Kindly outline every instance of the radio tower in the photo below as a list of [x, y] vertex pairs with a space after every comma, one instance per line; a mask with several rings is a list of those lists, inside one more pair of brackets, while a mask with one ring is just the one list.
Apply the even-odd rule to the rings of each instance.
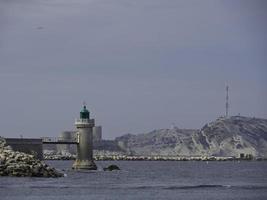
[[226, 86], [226, 113], [225, 114], [227, 115], [225, 115], [227, 119], [229, 112], [229, 86]]

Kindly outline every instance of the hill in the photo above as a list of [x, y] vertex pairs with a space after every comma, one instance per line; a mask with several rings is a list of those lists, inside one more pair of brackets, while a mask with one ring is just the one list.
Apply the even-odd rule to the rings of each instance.
[[235, 116], [227, 118], [222, 117], [206, 125], [201, 130], [185, 129], [180, 129], [176, 127], [172, 129], [165, 129], [155, 130], [151, 132], [136, 135], [132, 134], [127, 134], [116, 138], [115, 140], [123, 150], [133, 155], [145, 155], [192, 156], [201, 156], [205, 155], [210, 156], [233, 156], [237, 157], [241, 154], [250, 154], [257, 157], [267, 157], [267, 119], [252, 118], [239, 116]]

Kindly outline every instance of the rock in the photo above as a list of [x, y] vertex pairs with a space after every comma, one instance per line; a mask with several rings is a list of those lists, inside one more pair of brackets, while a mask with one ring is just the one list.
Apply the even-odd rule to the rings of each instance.
[[5, 142], [4, 138], [0, 137], [0, 149], [4, 148], [6, 144], [6, 140]]
[[105, 171], [111, 171], [116, 170], [120, 170], [120, 168], [116, 165], [110, 165], [107, 167], [102, 169]]
[[0, 176], [15, 176], [19, 177], [24, 176], [45, 177], [63, 177], [64, 175], [65, 174], [59, 172], [55, 169], [48, 166], [48, 165], [41, 161], [34, 158], [34, 156], [24, 153], [16, 151], [13, 151], [10, 147], [6, 146], [4, 139], [0, 137]]

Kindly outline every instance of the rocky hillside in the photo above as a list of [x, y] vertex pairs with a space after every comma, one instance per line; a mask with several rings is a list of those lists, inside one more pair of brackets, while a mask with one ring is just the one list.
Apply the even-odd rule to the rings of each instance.
[[224, 118], [220, 118], [215, 121], [204, 126], [199, 133], [195, 135], [196, 141], [199, 141], [203, 151], [209, 154], [215, 155], [224, 156], [232, 155], [237, 156], [242, 153], [246, 154], [250, 154], [254, 156], [267, 157], [267, 119], [252, 118], [236, 116], [237, 117]]
[[[188, 148], [190, 148], [191, 141], [191, 136], [197, 132], [197, 130], [183, 129], [179, 129], [175, 127], [174, 129], [165, 129], [155, 130], [151, 132], [142, 134], [135, 135], [131, 134], [124, 135], [115, 139], [118, 143], [121, 148], [128, 152], [128, 154], [139, 155], [167, 155], [188, 154]], [[183, 145], [185, 143], [188, 145]]]
[[201, 130], [180, 129], [176, 128], [155, 130], [149, 133], [136, 135], [130, 134], [124, 135], [115, 139], [121, 148], [128, 152], [129, 154], [138, 155], [150, 155], [197, 156], [207, 155], [208, 156], [234, 156], [238, 157], [242, 153], [260, 157], [267, 157], [267, 119], [249, 118], [247, 117], [235, 116], [228, 118], [219, 118], [215, 121], [205, 125]]

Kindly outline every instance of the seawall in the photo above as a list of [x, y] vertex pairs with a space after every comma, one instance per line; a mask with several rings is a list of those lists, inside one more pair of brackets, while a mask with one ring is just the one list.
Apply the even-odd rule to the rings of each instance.
[[43, 149], [42, 144], [43, 146], [42, 139], [21, 138], [5, 138], [7, 145], [11, 146], [14, 151], [18, 151], [23, 152], [29, 154], [35, 155], [37, 159], [43, 160]]

